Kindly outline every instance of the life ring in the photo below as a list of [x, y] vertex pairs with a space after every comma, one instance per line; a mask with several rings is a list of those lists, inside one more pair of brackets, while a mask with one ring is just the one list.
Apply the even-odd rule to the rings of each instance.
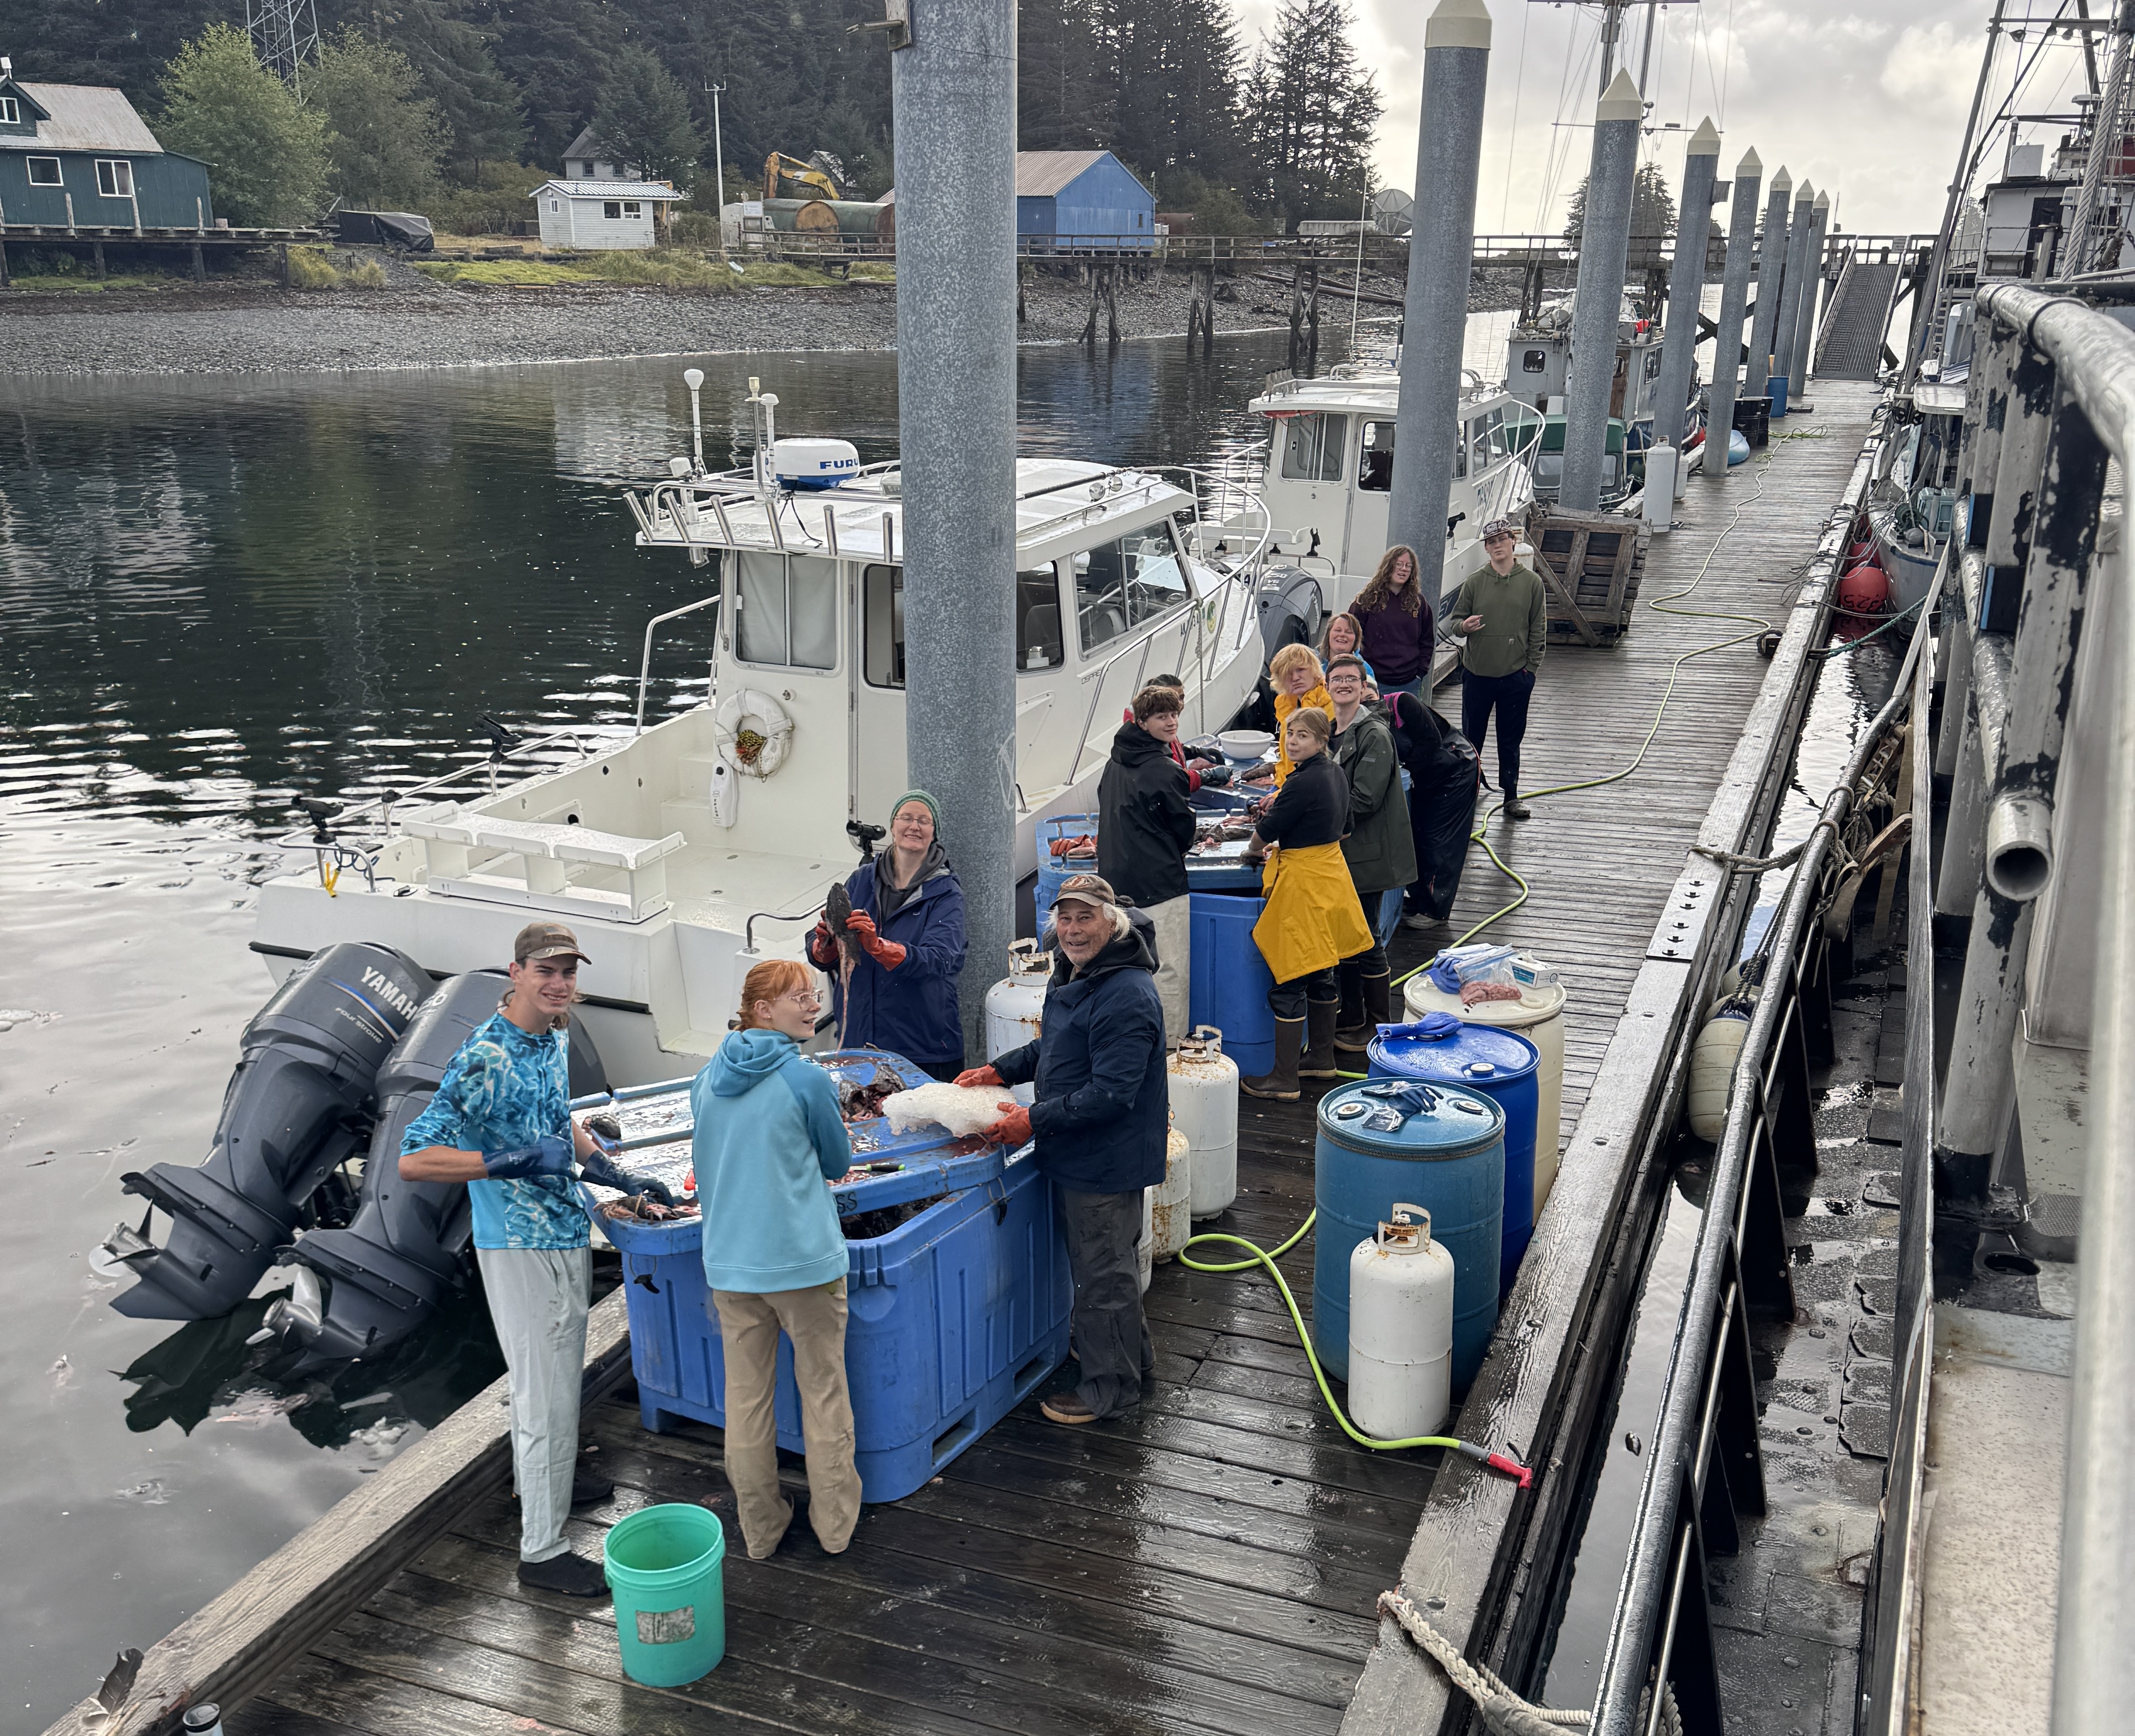
[[779, 700], [758, 689], [743, 689], [722, 701], [715, 715], [719, 757], [741, 775], [764, 779], [779, 769], [790, 747], [794, 725]]

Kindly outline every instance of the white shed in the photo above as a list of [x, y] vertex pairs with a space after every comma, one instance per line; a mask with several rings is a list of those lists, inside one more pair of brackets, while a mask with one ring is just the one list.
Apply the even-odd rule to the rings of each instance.
[[535, 190], [541, 240], [549, 248], [581, 249], [649, 249], [656, 244], [661, 206], [685, 196], [663, 182], [550, 180]]

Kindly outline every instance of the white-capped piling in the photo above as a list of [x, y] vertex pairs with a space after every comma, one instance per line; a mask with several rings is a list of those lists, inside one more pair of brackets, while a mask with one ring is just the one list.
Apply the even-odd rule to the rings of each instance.
[[1764, 224], [1756, 254], [1755, 292], [1747, 375], [1749, 396], [1761, 396], [1766, 394], [1784, 283], [1788, 239], [1788, 220], [1793, 183], [1787, 169], [1783, 165], [1769, 185]]
[[[1005, 956], [1013, 936], [1015, 706], [1013, 618], [1016, 565], [1016, 206], [1014, 187], [1017, 41], [1015, 0], [932, 0], [911, 19], [908, 45], [891, 51], [898, 234], [898, 362], [903, 537], [908, 766], [912, 783], [932, 792], [940, 807], [941, 835], [962, 883], [970, 956], [990, 960]], [[972, 969], [961, 979], [961, 1011], [967, 1041], [980, 1037], [990, 970]], [[897, 790], [861, 791], [859, 818], [880, 822]]]
[[1700, 302], [1705, 279], [1711, 210], [1721, 139], [1709, 116], [1703, 120], [1687, 143], [1678, 210], [1678, 229], [1653, 425], [1653, 442], [1679, 448], [1687, 432], [1687, 408], [1693, 386]]
[[1569, 371], [1560, 504], [1570, 509], [1591, 510], [1600, 505], [1624, 280], [1643, 101], [1628, 72], [1619, 70], [1597, 105], [1593, 145], [1584, 204]]
[[1441, 0], [1426, 27], [1422, 109], [1402, 352], [1387, 542], [1415, 549], [1423, 596], [1435, 601], [1441, 590], [1451, 474], [1461, 423], [1459, 407], [1491, 21], [1484, 0]]
[[1808, 252], [1815, 195], [1813, 185], [1804, 181], [1798, 191], [1794, 203], [1786, 252], [1786, 266], [1774, 341], [1773, 378], [1792, 378], [1802, 288], [1808, 273]]
[[1733, 180], [1722, 291], [1716, 326], [1716, 352], [1708, 401], [1704, 472], [1708, 478], [1725, 478], [1737, 385], [1761, 179], [1761, 161], [1752, 148], [1740, 160]]
[[1817, 306], [1823, 280], [1823, 259], [1831, 204], [1828, 189], [1818, 191], [1812, 208], [1808, 237], [1803, 250], [1803, 266], [1788, 390], [1790, 408], [1804, 394], [1816, 326]]

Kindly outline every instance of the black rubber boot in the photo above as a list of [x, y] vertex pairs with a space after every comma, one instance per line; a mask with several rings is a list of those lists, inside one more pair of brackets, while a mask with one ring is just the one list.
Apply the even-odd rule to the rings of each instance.
[[1363, 976], [1360, 982], [1361, 1024], [1351, 1028], [1338, 1028], [1334, 1037], [1337, 1052], [1359, 1052], [1367, 1051], [1379, 1024], [1391, 1021], [1391, 970]]
[[1340, 1003], [1331, 1002], [1308, 1002], [1308, 1042], [1297, 1070], [1298, 1079], [1333, 1079], [1339, 1076], [1335, 1054], [1335, 1030]]
[[1300, 1098], [1299, 1062], [1304, 1045], [1306, 1020], [1276, 1018], [1275, 1022], [1275, 1058], [1270, 1072], [1265, 1076], [1240, 1077], [1240, 1088], [1245, 1094], [1272, 1100], [1295, 1101]]
[[520, 1561], [516, 1574], [520, 1584], [573, 1597], [597, 1598], [608, 1596], [608, 1589], [602, 1566], [569, 1551], [539, 1563]]

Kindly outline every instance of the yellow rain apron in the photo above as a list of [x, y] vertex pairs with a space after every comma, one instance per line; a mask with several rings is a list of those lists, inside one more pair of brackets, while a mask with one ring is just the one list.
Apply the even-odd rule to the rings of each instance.
[[1263, 872], [1264, 910], [1251, 933], [1277, 984], [1312, 974], [1369, 948], [1373, 941], [1339, 842], [1300, 848], [1276, 847], [1269, 851]]

